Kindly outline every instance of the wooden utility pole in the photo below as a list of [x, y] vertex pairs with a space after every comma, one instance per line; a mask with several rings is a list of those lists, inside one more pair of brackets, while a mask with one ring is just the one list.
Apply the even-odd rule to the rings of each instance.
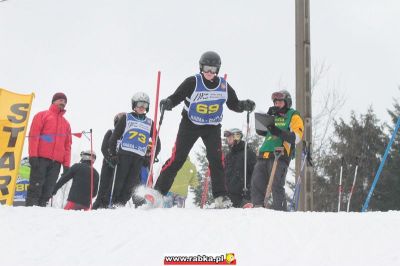
[[[304, 120], [304, 134], [303, 139], [310, 150], [312, 149], [312, 122], [311, 79], [310, 46], [310, 11], [309, 0], [295, 0], [296, 46], [296, 108], [300, 113]], [[301, 185], [299, 208], [300, 211], [313, 211], [313, 183], [312, 166], [306, 163]], [[296, 176], [299, 176], [301, 165], [301, 156], [304, 143], [299, 144], [296, 150]]]

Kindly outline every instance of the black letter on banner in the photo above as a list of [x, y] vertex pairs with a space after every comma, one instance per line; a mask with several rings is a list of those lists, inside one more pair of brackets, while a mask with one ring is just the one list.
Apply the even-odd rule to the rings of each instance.
[[[0, 156], [0, 168], [8, 168], [10, 170], [14, 170], [15, 168], [15, 162], [14, 153], [12, 152], [7, 152], [3, 154], [1, 158]], [[7, 159], [9, 159], [9, 164], [6, 164]]]
[[[28, 112], [29, 104], [25, 103], [18, 103], [20, 104], [15, 104], [11, 106], [11, 110], [14, 114], [22, 116], [22, 118], [21, 119], [17, 119], [16, 116], [14, 116], [8, 115], [7, 117], [10, 122], [15, 123], [21, 123], [25, 121], [27, 117]], [[22, 109], [27, 109], [25, 110], [20, 110]]]
[[4, 195], [8, 195], [9, 193], [7, 186], [8, 186], [11, 180], [11, 176], [0, 176], [0, 190], [3, 196]]
[[3, 131], [6, 132], [10, 132], [11, 134], [8, 144], [9, 149], [10, 148], [15, 147], [16, 142], [18, 137], [18, 133], [23, 131], [24, 129], [24, 127], [16, 128], [4, 127]]

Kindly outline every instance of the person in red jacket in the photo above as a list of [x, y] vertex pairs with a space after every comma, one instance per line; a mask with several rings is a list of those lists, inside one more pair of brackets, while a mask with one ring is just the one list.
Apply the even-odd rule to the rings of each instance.
[[59, 92], [53, 95], [51, 107], [48, 110], [39, 112], [34, 117], [30, 128], [29, 137], [29, 161], [31, 165], [30, 182], [27, 193], [26, 206], [46, 206], [51, 196], [60, 172], [62, 164], [64, 168], [64, 172], [70, 167], [72, 138], [71, 135], [71, 128], [69, 122], [63, 117], [65, 113], [65, 107], [67, 103], [67, 96], [63, 93]]

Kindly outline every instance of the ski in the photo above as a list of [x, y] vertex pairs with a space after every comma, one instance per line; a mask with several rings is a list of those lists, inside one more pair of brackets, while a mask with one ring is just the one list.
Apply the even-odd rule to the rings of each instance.
[[301, 190], [302, 180], [304, 173], [304, 169], [306, 162], [308, 166], [313, 166], [311, 155], [311, 152], [310, 145], [307, 145], [305, 141], [303, 141], [303, 146], [301, 160], [301, 165], [299, 173], [296, 179], [295, 180], [295, 188], [294, 193], [292, 199], [291, 207], [291, 211], [297, 211], [299, 203]]

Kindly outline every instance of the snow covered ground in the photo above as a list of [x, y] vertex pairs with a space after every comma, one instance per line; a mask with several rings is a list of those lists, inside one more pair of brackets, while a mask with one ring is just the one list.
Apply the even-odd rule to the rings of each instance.
[[262, 209], [226, 209], [222, 210], [210, 209], [160, 209], [144, 210], [124, 208], [114, 210], [82, 211], [66, 211], [54, 208], [0, 206], [0, 223], [2, 244], [0, 250], [1, 265], [80, 266], [99, 265], [164, 265], [164, 255], [178, 254], [201, 255], [234, 253], [238, 265], [371, 265], [400, 265], [400, 255], [398, 251], [400, 216], [400, 212], [352, 213], [285, 213]]

